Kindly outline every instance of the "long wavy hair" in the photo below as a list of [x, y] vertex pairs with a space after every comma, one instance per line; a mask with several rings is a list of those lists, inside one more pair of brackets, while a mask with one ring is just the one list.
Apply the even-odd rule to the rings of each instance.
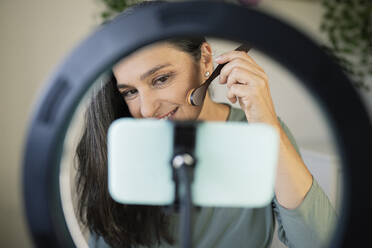
[[[113, 247], [135, 247], [140, 245], [149, 247], [160, 243], [164, 241], [170, 244], [174, 244], [174, 240], [169, 229], [169, 217], [163, 209], [159, 206], [126, 205], [115, 202], [110, 196], [108, 191], [107, 152], [107, 132], [110, 125], [114, 120], [123, 117], [132, 117], [124, 100], [117, 89], [117, 83], [113, 73], [101, 88], [94, 92], [92, 96], [84, 117], [84, 127], [83, 134], [76, 149], [77, 174], [76, 177], [76, 188], [78, 196], [78, 214], [79, 218], [84, 225], [89, 228], [90, 232], [103, 238], [107, 244]], [[190, 54], [197, 63], [200, 59], [201, 53], [201, 46], [206, 40], [202, 37], [196, 38], [187, 38], [166, 40], [177, 48]]]

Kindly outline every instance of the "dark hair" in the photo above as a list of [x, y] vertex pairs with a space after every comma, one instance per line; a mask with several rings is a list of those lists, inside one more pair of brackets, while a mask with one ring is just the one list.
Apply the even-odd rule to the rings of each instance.
[[[127, 106], [117, 88], [117, 83], [115, 78], [111, 72], [109, 79], [98, 91], [94, 93], [85, 114], [83, 134], [76, 149], [77, 172], [76, 179], [78, 198], [78, 215], [82, 223], [89, 228], [90, 232], [102, 237], [111, 247], [131, 247], [139, 245], [146, 246], [151, 246], [165, 241], [170, 244], [175, 243], [169, 230], [169, 216], [164, 212], [160, 206], [152, 206], [126, 205], [115, 202], [110, 196], [108, 191], [107, 170], [107, 145], [106, 141], [108, 128], [113, 121], [122, 117], [131, 117]], [[201, 52], [201, 46], [206, 39], [202, 37], [200, 38], [185, 38], [166, 40], [177, 48], [190, 54], [197, 61], [199, 61]]]

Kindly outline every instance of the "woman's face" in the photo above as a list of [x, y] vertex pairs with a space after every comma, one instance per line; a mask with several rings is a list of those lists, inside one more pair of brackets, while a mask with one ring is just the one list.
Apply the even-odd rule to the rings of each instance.
[[120, 92], [128, 106], [131, 115], [135, 118], [151, 118], [181, 120], [191, 119], [194, 120], [198, 118], [201, 110], [201, 106], [193, 106], [187, 103], [186, 97], [188, 92], [202, 83], [203, 78], [203, 74], [207, 68], [203, 62], [203, 58], [198, 62], [189, 54], [178, 49], [169, 43], [163, 42], [142, 49], [125, 58], [113, 67], [113, 71]]

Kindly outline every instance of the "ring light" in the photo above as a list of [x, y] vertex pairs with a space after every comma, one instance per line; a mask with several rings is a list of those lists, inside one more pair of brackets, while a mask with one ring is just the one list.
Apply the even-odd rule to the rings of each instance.
[[35, 110], [33, 118], [30, 124], [24, 153], [23, 186], [26, 214], [35, 245], [39, 247], [75, 247], [64, 218], [59, 190], [59, 166], [64, 138], [70, 121], [80, 99], [97, 77], [124, 56], [145, 45], [176, 36], [195, 35], [224, 38], [242, 42], [246, 41], [254, 47], [264, 52], [285, 66], [304, 82], [306, 86], [323, 107], [334, 130], [344, 167], [344, 186], [340, 217], [334, 236], [330, 243], [331, 247], [348, 247], [360, 243], [370, 243], [366, 222], [372, 219], [372, 214], [368, 202], [369, 190], [372, 186], [368, 171], [372, 144], [371, 123], [361, 101], [350, 82], [337, 65], [333, 63], [317, 45], [304, 35], [277, 19], [252, 9], [220, 2], [194, 2], [168, 3], [156, 6], [148, 6], [129, 15], [121, 15], [92, 34], [71, 53], [49, 79], [48, 85]]

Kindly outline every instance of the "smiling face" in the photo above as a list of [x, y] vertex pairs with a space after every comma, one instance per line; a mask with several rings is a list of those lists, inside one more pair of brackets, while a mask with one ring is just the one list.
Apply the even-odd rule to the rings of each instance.
[[202, 83], [204, 73], [211, 66], [205, 63], [203, 57], [198, 62], [189, 54], [177, 48], [170, 43], [163, 42], [143, 48], [127, 57], [114, 66], [113, 71], [120, 92], [128, 106], [131, 115], [135, 118], [151, 118], [181, 120], [193, 120], [198, 119], [202, 106], [193, 106], [187, 103], [187, 93], [192, 89], [198, 86]]

